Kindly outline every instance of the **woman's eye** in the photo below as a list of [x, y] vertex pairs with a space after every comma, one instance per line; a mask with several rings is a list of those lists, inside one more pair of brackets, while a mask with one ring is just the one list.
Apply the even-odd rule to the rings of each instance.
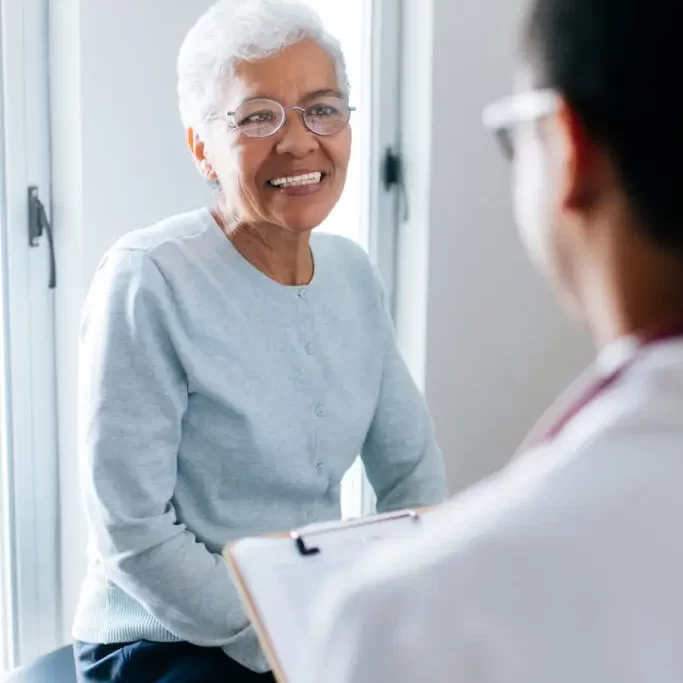
[[245, 125], [267, 123], [273, 121], [273, 116], [272, 112], [257, 112], [250, 115], [243, 119], [240, 123], [240, 125]]
[[319, 105], [312, 107], [309, 111], [309, 115], [316, 117], [323, 117], [334, 116], [339, 114], [338, 110], [331, 106], [325, 105]]

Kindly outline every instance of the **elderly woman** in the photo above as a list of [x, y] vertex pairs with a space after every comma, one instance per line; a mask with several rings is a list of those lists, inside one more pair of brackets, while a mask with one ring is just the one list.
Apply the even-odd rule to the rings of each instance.
[[74, 628], [76, 658], [81, 680], [131, 683], [269, 680], [268, 668], [220, 553], [228, 540], [340, 517], [340, 480], [360, 452], [381, 511], [439, 503], [445, 495], [444, 471], [427, 410], [397, 351], [380, 284], [363, 250], [343, 238], [311, 232], [327, 217], [343, 192], [351, 144], [347, 79], [339, 44], [324, 31], [316, 14], [303, 3], [280, 0], [223, 0], [210, 9], [189, 33], [179, 55], [180, 110], [198, 172], [219, 187], [217, 206], [174, 217], [123, 238], [106, 256], [96, 275], [86, 304], [82, 332], [81, 437], [83, 480], [91, 540], [91, 559]]

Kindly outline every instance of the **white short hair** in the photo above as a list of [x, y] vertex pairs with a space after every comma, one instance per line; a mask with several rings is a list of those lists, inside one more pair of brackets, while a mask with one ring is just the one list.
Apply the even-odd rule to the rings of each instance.
[[202, 16], [188, 33], [181, 47], [178, 58], [178, 90], [180, 114], [185, 127], [199, 127], [214, 113], [221, 87], [228, 83], [237, 63], [265, 59], [306, 38], [314, 40], [329, 54], [335, 65], [338, 78], [338, 87], [346, 98], [350, 93], [345, 61], [339, 41], [326, 31], [317, 12], [301, 0], [219, 0]]

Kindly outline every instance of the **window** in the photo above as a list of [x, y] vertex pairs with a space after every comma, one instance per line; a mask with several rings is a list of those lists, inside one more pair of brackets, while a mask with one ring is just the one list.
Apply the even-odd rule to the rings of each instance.
[[[395, 152], [398, 140], [399, 26], [400, 3], [395, 0], [347, 0], [343, 4], [324, 0], [307, 0], [320, 14], [326, 27], [341, 41], [351, 85], [351, 104], [357, 108], [352, 114], [353, 148], [344, 196], [321, 229], [355, 240], [368, 250], [381, 272], [390, 302], [393, 288], [394, 240], [398, 216], [394, 190], [382, 186], [382, 166], [388, 151]], [[346, 477], [342, 491], [342, 507], [344, 516], [357, 516], [370, 512], [374, 504], [372, 492], [364, 476], [362, 465], [359, 460]]]
[[[183, 145], [172, 146], [175, 134], [180, 139], [176, 109], [173, 65], [182, 34], [212, 0], [188, 3], [151, 0], [141, 3], [70, 3], [45, 0], [0, 0], [0, 671], [32, 659], [66, 640], [80, 582], [86, 542], [77, 494], [75, 457], [76, 359], [74, 326], [87, 284], [103, 252], [125, 231], [146, 225], [163, 216], [196, 206], [190, 182], [197, 181]], [[398, 0], [349, 0], [344, 3], [308, 0], [343, 43], [352, 85], [354, 146], [346, 193], [323, 229], [353, 238], [367, 249], [380, 270], [390, 296], [393, 290], [393, 247], [397, 213], [394, 188], [385, 189], [380, 178], [385, 151], [396, 147], [398, 135], [399, 10]], [[29, 247], [28, 188], [35, 185], [49, 217], [53, 191], [58, 241], [59, 331], [60, 440], [63, 447], [61, 464], [57, 456], [54, 291], [48, 287], [50, 249], [45, 235]], [[372, 497], [359, 463], [344, 483], [344, 515], [357, 515], [372, 508]], [[140, 161], [139, 148], [162, 162], [146, 184], [126, 171]], [[99, 210], [102, 186], [118, 198], [103, 216]], [[88, 181], [87, 189], [71, 186], [71, 161], [78, 164], [78, 178]], [[105, 78], [85, 78], [82, 63]], [[50, 67], [52, 82], [48, 81], [48, 36], [51, 42]], [[59, 506], [60, 464], [63, 489]], [[134, 106], [144, 97], [150, 106]], [[123, 133], [125, 144], [112, 131]], [[55, 167], [53, 186], [49, 168]], [[97, 231], [79, 227], [97, 225]]]
[[49, 287], [50, 252], [45, 237], [36, 238], [34, 247], [29, 245], [29, 187], [36, 186], [41, 200], [49, 207], [49, 162], [46, 0], [0, 0], [0, 247], [0, 539], [2, 553], [0, 557], [0, 663], [6, 669], [39, 655], [59, 644], [57, 548], [58, 536], [57, 497], [57, 462], [54, 365], [54, 325], [53, 292]]
[[326, 27], [341, 41], [347, 65], [348, 74], [351, 85], [351, 104], [357, 109], [352, 113], [351, 124], [354, 132], [352, 153], [345, 192], [337, 206], [323, 227], [326, 231], [345, 236], [368, 248], [368, 226], [367, 207], [369, 199], [367, 180], [369, 168], [368, 162], [372, 116], [369, 106], [369, 87], [371, 79], [365, 77], [370, 71], [369, 59], [372, 24], [371, 12], [372, 4], [361, 0], [351, 0], [345, 3], [332, 3], [327, 0], [306, 0], [320, 14]]

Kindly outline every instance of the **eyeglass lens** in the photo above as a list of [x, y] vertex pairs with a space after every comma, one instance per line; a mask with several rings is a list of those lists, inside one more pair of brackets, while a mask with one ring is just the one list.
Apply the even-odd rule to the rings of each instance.
[[507, 159], [512, 160], [514, 157], [514, 148], [513, 135], [511, 129], [507, 127], [503, 127], [496, 130], [495, 133], [504, 154]]

